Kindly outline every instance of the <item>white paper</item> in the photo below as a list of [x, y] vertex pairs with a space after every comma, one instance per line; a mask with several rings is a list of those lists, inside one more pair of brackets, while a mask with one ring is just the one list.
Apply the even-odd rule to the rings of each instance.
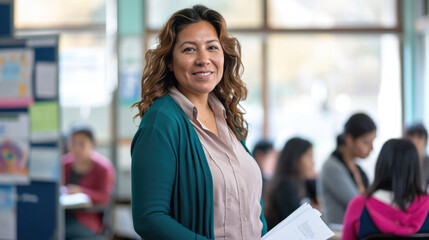
[[16, 214], [15, 190], [15, 187], [11, 186], [0, 186], [0, 233], [1, 239], [16, 240], [16, 221], [17, 223]]
[[56, 64], [52, 63], [44, 62], [38, 62], [35, 68], [36, 72], [35, 77], [36, 75], [35, 83], [36, 81], [36, 96], [40, 98], [55, 98], [57, 95], [57, 71]]
[[66, 208], [88, 207], [89, 207], [93, 204], [92, 203], [88, 195], [84, 193], [75, 193], [73, 194], [63, 194], [61, 195], [59, 200], [61, 205], [62, 206]]
[[305, 203], [285, 219], [281, 222], [265, 235], [262, 238], [262, 240], [281, 240], [286, 239], [309, 240], [316, 240], [327, 239], [333, 236], [334, 234], [322, 220], [320, 217], [321, 213], [317, 210], [313, 208], [307, 203]]
[[30, 151], [30, 161], [29, 172], [30, 178], [34, 180], [49, 181], [59, 181], [60, 161], [60, 154], [59, 149], [55, 148], [43, 147], [33, 147]]

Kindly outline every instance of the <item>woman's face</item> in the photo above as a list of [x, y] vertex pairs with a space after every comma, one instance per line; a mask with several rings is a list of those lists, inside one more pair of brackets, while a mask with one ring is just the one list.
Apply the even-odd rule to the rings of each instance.
[[202, 95], [208, 95], [216, 86], [221, 80], [223, 75], [224, 57], [223, 50], [214, 27], [209, 23], [205, 21], [190, 24], [180, 31], [177, 37], [176, 43], [174, 47], [172, 62], [168, 67], [173, 71], [178, 83], [178, 90], [190, 99], [197, 98]]
[[90, 156], [94, 146], [92, 141], [86, 134], [82, 133], [78, 133], [74, 134], [71, 140], [70, 147], [71, 152], [75, 158], [75, 160], [85, 160], [90, 159]]
[[304, 179], [314, 179], [316, 178], [316, 174], [314, 168], [313, 152], [313, 148], [311, 146], [301, 157], [299, 161], [299, 171], [301, 175]]
[[376, 136], [376, 132], [375, 130], [373, 131], [365, 134], [355, 139], [354, 139], [350, 136], [351, 142], [350, 140], [350, 145], [352, 152], [356, 157], [360, 158], [364, 158], [368, 157], [370, 153], [373, 149], [373, 142]]

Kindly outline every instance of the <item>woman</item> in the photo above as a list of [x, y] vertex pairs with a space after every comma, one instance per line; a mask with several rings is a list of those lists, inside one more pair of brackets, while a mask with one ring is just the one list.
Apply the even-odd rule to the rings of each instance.
[[314, 181], [316, 174], [314, 169], [313, 152], [312, 144], [307, 140], [299, 138], [291, 138], [285, 145], [280, 155], [273, 179], [271, 181], [268, 185], [267, 195], [266, 215], [267, 223], [269, 230], [275, 226], [294, 211], [302, 204], [309, 201], [314, 207], [318, 207], [318, 203], [315, 192]]
[[338, 137], [337, 142], [337, 148], [323, 165], [318, 183], [322, 199], [323, 208], [326, 212], [324, 214], [328, 223], [342, 224], [345, 211], [350, 200], [355, 196], [364, 192], [368, 186], [368, 179], [365, 173], [356, 163], [357, 158], [365, 158], [369, 155], [373, 148], [373, 141], [376, 136], [376, 126], [372, 119], [367, 115], [363, 113], [358, 113], [351, 116], [345, 125], [343, 134]]
[[421, 184], [421, 176], [418, 153], [412, 142], [402, 139], [391, 139], [384, 144], [378, 158], [375, 170], [375, 178], [373, 183], [368, 190], [366, 194], [358, 196], [352, 199], [347, 209], [345, 216], [342, 235], [342, 239], [361, 239], [369, 235], [378, 233], [400, 235], [408, 235], [420, 232], [429, 232], [429, 221], [428, 217], [429, 205], [429, 197], [425, 192]]
[[227, 33], [225, 21], [219, 13], [200, 5], [181, 10], [172, 15], [159, 33], [159, 45], [146, 53], [146, 62], [141, 83], [142, 99], [133, 105], [139, 109], [138, 116], [142, 118], [139, 128], [133, 140], [131, 148], [132, 158], [132, 207], [134, 228], [143, 239], [259, 239], [266, 231], [261, 202], [262, 180], [260, 170], [244, 144], [247, 133], [247, 125], [239, 106], [239, 101], [246, 98], [247, 91], [241, 77], [241, 52], [239, 42]]
[[[62, 161], [64, 173], [64, 177], [63, 181], [65, 185], [65, 192], [69, 194], [78, 193], [84, 193], [88, 195], [92, 203], [98, 205], [105, 205], [109, 203], [115, 182], [115, 172], [113, 166], [110, 161], [94, 150], [95, 142], [93, 132], [88, 126], [77, 124], [72, 127], [69, 142], [69, 148], [70, 152], [66, 154], [62, 157]], [[92, 237], [97, 234], [102, 230], [102, 215], [96, 212], [67, 210], [66, 215], [66, 239], [73, 238], [81, 238]]]

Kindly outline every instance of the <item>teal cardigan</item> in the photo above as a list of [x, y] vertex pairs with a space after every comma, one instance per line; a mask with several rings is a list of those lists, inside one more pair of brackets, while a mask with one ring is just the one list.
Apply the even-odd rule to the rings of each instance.
[[[146, 240], [157, 239], [173, 239], [178, 240], [201, 239], [214, 239], [213, 200], [213, 184], [210, 169], [202, 145], [196, 132], [188, 118], [171, 96], [167, 95], [154, 101], [153, 105], [147, 110], [133, 139], [131, 147], [132, 163], [131, 173], [132, 177], [132, 209], [134, 228], [139, 235]], [[260, 218], [263, 224], [261, 236], [267, 232], [265, 219], [261, 210]], [[244, 141], [240, 141], [247, 150]]]

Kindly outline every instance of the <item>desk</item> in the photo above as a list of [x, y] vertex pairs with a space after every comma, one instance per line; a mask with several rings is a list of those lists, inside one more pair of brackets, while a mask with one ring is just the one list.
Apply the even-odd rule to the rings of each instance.
[[342, 235], [342, 231], [341, 230], [331, 229], [334, 233], [335, 235], [332, 237], [328, 239], [330, 240], [340, 240]]

